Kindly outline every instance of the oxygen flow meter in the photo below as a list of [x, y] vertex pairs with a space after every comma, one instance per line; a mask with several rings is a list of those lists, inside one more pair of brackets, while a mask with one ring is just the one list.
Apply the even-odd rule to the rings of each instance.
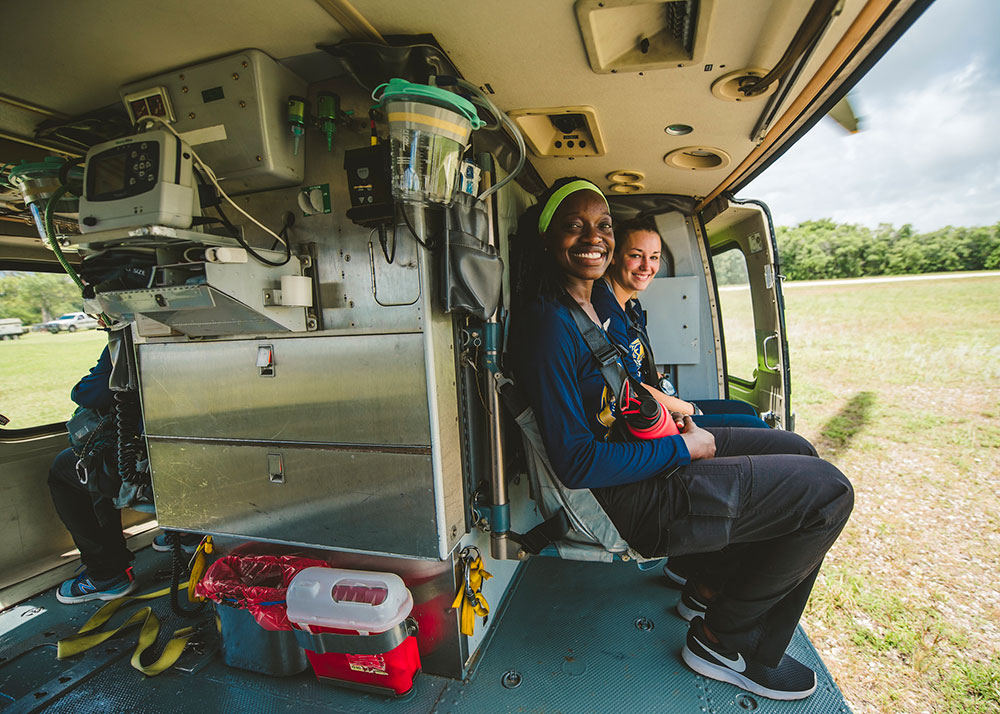
[[117, 228], [150, 225], [161, 225], [184, 229], [191, 228], [193, 215], [200, 215], [197, 190], [194, 185], [191, 149], [186, 143], [166, 130], [155, 130], [99, 144], [87, 152], [84, 179], [84, 190], [79, 207], [79, 228], [82, 234]]

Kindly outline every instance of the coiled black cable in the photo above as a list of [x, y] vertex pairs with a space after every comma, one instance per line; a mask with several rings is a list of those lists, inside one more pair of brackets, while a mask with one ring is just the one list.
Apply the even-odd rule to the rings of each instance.
[[142, 418], [135, 392], [129, 391], [118, 391], [114, 393], [117, 430], [118, 471], [123, 482], [136, 483], [140, 481], [138, 466], [141, 445], [139, 435], [142, 429]]

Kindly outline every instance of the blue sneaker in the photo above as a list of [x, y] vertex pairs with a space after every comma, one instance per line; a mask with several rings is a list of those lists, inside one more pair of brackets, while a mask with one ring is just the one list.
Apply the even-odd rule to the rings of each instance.
[[[203, 536], [199, 534], [192, 534], [182, 533], [180, 535], [182, 551], [186, 554], [193, 555], [201, 541]], [[160, 552], [171, 552], [173, 550], [169, 532], [165, 532], [153, 538], [152, 545], [153, 550]]]
[[61, 603], [68, 604], [75, 604], [95, 600], [113, 600], [128, 595], [137, 588], [137, 584], [134, 580], [131, 566], [120, 575], [106, 581], [94, 581], [85, 570], [74, 578], [64, 581], [59, 587], [56, 593], [57, 600]]

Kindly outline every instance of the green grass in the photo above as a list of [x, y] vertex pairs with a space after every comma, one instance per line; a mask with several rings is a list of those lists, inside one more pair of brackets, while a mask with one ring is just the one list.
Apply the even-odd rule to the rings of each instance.
[[72, 387], [96, 363], [102, 349], [107, 343], [107, 336], [103, 331], [92, 330], [73, 333], [50, 334], [46, 332], [27, 333], [17, 340], [0, 342], [0, 410], [10, 421], [6, 429], [23, 429], [67, 419], [75, 408], [69, 397]]
[[1000, 656], [996, 656], [989, 662], [958, 663], [946, 678], [942, 692], [947, 714], [995, 714], [1000, 711]]
[[908, 712], [1000, 714], [1000, 586], [996, 566], [1000, 557], [1000, 274], [992, 278], [825, 286], [788, 286], [784, 293], [792, 372], [792, 408], [797, 414], [797, 429], [850, 477], [856, 488], [856, 511], [826, 561], [803, 621], [821, 654], [841, 653], [826, 660], [856, 714]]

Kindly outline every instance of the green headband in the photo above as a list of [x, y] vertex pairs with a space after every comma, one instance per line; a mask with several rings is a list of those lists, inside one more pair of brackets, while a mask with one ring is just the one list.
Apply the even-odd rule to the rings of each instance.
[[539, 233], [544, 233], [547, 229], [554, 214], [563, 200], [569, 195], [577, 191], [584, 190], [592, 191], [596, 193], [600, 196], [607, 206], [607, 200], [599, 188], [591, 182], [584, 180], [577, 180], [566, 184], [553, 193], [546, 203], [540, 215], [538, 225]]

